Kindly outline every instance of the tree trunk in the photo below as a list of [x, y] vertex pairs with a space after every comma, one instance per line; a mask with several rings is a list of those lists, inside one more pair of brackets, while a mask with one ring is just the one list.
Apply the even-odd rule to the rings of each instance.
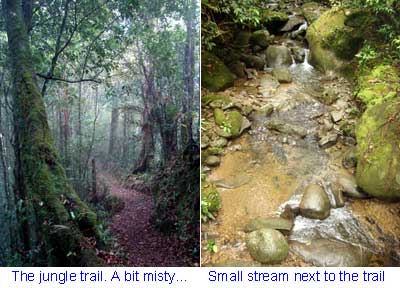
[[183, 103], [182, 103], [184, 119], [183, 124], [184, 122], [182, 133], [182, 145], [184, 146], [193, 140], [193, 136], [192, 125], [193, 119], [192, 114], [193, 110], [192, 105], [194, 98], [194, 74], [195, 76], [194, 67], [195, 63], [194, 54], [195, 44], [194, 35], [194, 23], [193, 25], [194, 17], [194, 9], [196, 4], [194, 0], [187, 0], [186, 15], [185, 19], [187, 38], [186, 36], [185, 59], [185, 74], [184, 72], [185, 77], [186, 95], [182, 97]]
[[[25, 242], [26, 248], [32, 248], [33, 259], [31, 264], [42, 265], [72, 266], [95, 265], [98, 260], [93, 251], [83, 247], [84, 237], [97, 235], [96, 216], [79, 198], [68, 181], [55, 148], [47, 120], [44, 102], [41, 94], [35, 82], [30, 46], [27, 33], [27, 28], [24, 20], [21, 0], [2, 0], [3, 10], [8, 38], [13, 80], [13, 105], [15, 132], [16, 172], [16, 180], [19, 193], [19, 199], [27, 207], [26, 212], [34, 211], [33, 215], [27, 213], [27, 219], [35, 218], [35, 235], [25, 235]], [[24, 232], [29, 234], [29, 229], [24, 226]]]
[[110, 127], [110, 134], [109, 145], [109, 149], [108, 153], [110, 157], [112, 157], [116, 154], [114, 153], [115, 147], [115, 141], [117, 137], [118, 123], [119, 113], [119, 109], [117, 108], [113, 108], [112, 111]]

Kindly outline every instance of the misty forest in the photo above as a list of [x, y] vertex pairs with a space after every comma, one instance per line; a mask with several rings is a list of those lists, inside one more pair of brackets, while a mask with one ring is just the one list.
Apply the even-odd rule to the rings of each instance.
[[115, 1], [95, 0], [2, 0], [0, 26], [0, 266], [196, 266], [199, 260], [198, 238], [199, 234], [199, 112], [199, 67], [198, 4], [196, 0]]

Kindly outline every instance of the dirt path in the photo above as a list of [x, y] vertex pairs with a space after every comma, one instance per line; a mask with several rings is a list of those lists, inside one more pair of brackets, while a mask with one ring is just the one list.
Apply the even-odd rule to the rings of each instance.
[[113, 216], [111, 227], [112, 233], [116, 238], [120, 245], [123, 247], [128, 259], [128, 265], [133, 266], [185, 266], [185, 259], [179, 255], [179, 241], [173, 237], [168, 237], [155, 230], [150, 222], [151, 215], [154, 207], [152, 196], [130, 189], [124, 188], [116, 179], [109, 175], [102, 173], [102, 176], [106, 179], [110, 186], [110, 192], [124, 200], [125, 206], [123, 210]]

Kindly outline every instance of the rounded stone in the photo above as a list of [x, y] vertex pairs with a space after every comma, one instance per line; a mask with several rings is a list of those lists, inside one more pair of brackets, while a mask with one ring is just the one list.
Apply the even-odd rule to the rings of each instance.
[[267, 228], [263, 228], [252, 232], [247, 235], [246, 244], [251, 256], [258, 262], [268, 264], [279, 263], [287, 257], [289, 248], [288, 242], [281, 232], [271, 229]]
[[327, 194], [321, 186], [315, 184], [308, 186], [306, 190], [303, 195], [300, 205], [300, 212], [302, 216], [309, 218], [322, 220], [326, 218], [330, 215], [330, 209], [331, 207], [329, 198]]

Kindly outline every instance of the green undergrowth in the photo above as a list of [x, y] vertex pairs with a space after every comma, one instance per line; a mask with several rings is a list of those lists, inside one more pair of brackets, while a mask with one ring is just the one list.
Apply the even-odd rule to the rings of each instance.
[[199, 237], [199, 194], [200, 196], [199, 177], [200, 173], [199, 168], [200, 163], [199, 152], [199, 147], [194, 143], [187, 147], [183, 153], [168, 163], [163, 168], [153, 179], [153, 183], [151, 189], [153, 192], [155, 204], [155, 210], [152, 216], [152, 221], [157, 229], [166, 234], [172, 234], [177, 236], [181, 242], [184, 253], [195, 262], [199, 259], [199, 245], [198, 241]]

